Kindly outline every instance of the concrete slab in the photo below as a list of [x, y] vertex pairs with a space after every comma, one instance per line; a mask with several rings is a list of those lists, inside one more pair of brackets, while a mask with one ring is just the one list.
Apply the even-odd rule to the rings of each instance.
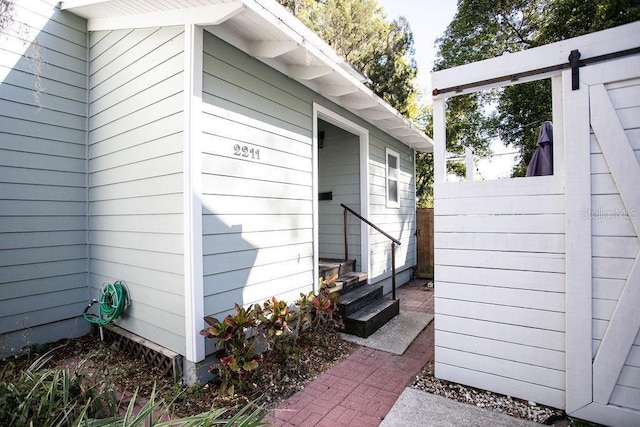
[[409, 346], [426, 326], [434, 319], [432, 314], [417, 312], [401, 312], [390, 321], [373, 334], [367, 338], [363, 338], [342, 333], [341, 339], [371, 348], [399, 355], [402, 355]]
[[469, 427], [530, 427], [541, 426], [541, 424], [517, 418], [504, 414], [484, 409], [468, 404], [459, 402], [419, 390], [409, 387], [403, 391], [390, 411], [381, 423], [379, 427], [421, 427], [425, 426], [436, 427], [464, 426]]

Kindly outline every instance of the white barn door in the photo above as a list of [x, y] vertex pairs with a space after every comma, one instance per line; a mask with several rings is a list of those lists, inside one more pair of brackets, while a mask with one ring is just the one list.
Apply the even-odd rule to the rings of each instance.
[[567, 385], [567, 414], [607, 425], [640, 425], [640, 121], [640, 56], [637, 55], [580, 68], [580, 90], [571, 90], [571, 71], [563, 73], [566, 159], [567, 295]]

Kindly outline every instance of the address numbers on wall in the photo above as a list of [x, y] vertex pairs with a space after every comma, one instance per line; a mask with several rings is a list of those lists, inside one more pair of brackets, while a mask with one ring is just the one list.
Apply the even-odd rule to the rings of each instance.
[[234, 155], [237, 156], [256, 160], [260, 160], [260, 149], [247, 145], [235, 144], [233, 147]]

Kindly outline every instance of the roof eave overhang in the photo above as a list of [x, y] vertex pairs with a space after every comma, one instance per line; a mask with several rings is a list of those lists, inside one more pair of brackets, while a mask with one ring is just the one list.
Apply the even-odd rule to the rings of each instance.
[[[87, 19], [89, 31], [184, 25], [188, 24], [202, 26], [208, 31], [337, 104], [408, 146], [417, 151], [432, 152], [434, 142], [420, 130], [365, 85], [366, 77], [355, 70], [328, 45], [281, 6], [273, 0], [239, 0], [223, 2], [219, 0], [202, 0], [203, 6], [186, 7], [181, 0], [166, 0], [160, 5], [141, 0], [68, 0], [62, 2], [61, 8]], [[253, 22], [251, 33], [237, 31], [238, 26], [244, 18]]]

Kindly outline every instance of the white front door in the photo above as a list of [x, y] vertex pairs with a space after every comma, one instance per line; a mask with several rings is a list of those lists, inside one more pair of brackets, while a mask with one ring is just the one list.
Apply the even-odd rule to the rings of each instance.
[[567, 336], [567, 414], [607, 425], [640, 425], [640, 158], [640, 55], [617, 59], [580, 68], [580, 90], [571, 90], [571, 71], [563, 73], [564, 83], [567, 217]]

